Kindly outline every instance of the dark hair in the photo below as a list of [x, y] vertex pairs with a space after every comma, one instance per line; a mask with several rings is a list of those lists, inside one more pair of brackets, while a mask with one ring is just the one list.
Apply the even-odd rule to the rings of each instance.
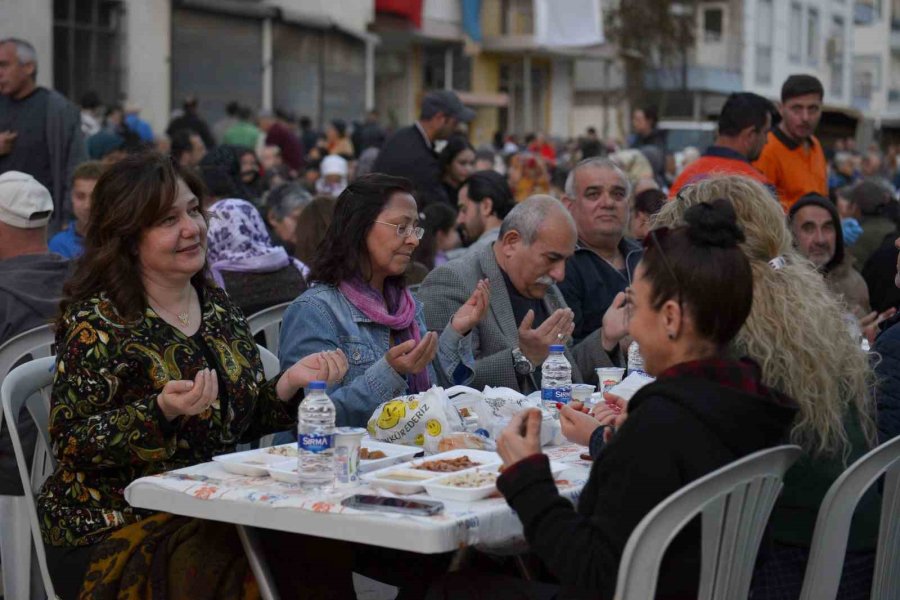
[[803, 74], [796, 74], [788, 77], [782, 87], [781, 94], [781, 101], [786, 102], [791, 99], [800, 96], [811, 94], [817, 94], [821, 100], [824, 96], [824, 89], [821, 82], [814, 76]]
[[344, 137], [347, 129], [347, 125], [345, 121], [340, 119], [333, 119], [330, 123], [333, 128], [337, 131], [339, 137]]
[[199, 173], [209, 196], [215, 198], [235, 198], [239, 195], [234, 181], [226, 168], [218, 165], [201, 165], [199, 168]]
[[650, 121], [655, 128], [658, 122], [658, 110], [656, 106], [650, 105], [645, 106], [639, 106], [636, 110], [641, 111], [646, 119]]
[[738, 244], [745, 239], [731, 202], [725, 199], [719, 199], [709, 203], [702, 203], [689, 208], [684, 215], [686, 225], [671, 230], [664, 228], [652, 231], [648, 236], [642, 260], [645, 276], [651, 287], [652, 304], [657, 311], [669, 299], [678, 299], [684, 310], [690, 313], [698, 334], [721, 347], [726, 346], [740, 330], [749, 315], [753, 297], [753, 275], [749, 261]]
[[73, 182], [80, 179], [85, 180], [98, 180], [106, 168], [106, 165], [100, 161], [86, 161], [76, 166], [72, 173], [71, 180]]
[[304, 115], [299, 118], [299, 124], [301, 128], [302, 129], [306, 129], [310, 128], [312, 124], [311, 119], [307, 116]]
[[450, 137], [442, 150], [438, 156], [438, 160], [441, 170], [442, 176], [446, 173], [456, 156], [466, 150], [472, 150], [474, 154], [474, 149], [465, 136], [459, 134], [455, 134]]
[[742, 92], [729, 95], [723, 107], [718, 120], [718, 130], [720, 135], [732, 137], [739, 134], [748, 127], [753, 127], [755, 131], [760, 132], [766, 125], [766, 114], [770, 115], [774, 119], [776, 112], [775, 106], [767, 99], [751, 92]]
[[665, 204], [667, 197], [665, 193], [658, 189], [649, 189], [643, 191], [635, 196], [634, 201], [634, 211], [650, 215], [655, 215], [662, 209]]
[[[64, 285], [60, 311], [64, 313], [71, 304], [84, 300], [104, 291], [118, 313], [125, 321], [137, 321], [147, 306], [144, 287], [140, 275], [138, 246], [145, 231], [153, 226], [170, 208], [176, 199], [178, 179], [183, 180], [199, 200], [206, 194], [202, 181], [189, 170], [184, 169], [168, 157], [156, 152], [146, 152], [128, 156], [106, 169], [97, 182], [93, 192], [91, 210], [84, 241], [84, 254], [77, 260], [74, 274]], [[191, 278], [194, 285], [200, 287], [208, 284], [207, 271], [205, 267]]]
[[175, 161], [179, 161], [183, 154], [193, 151], [193, 147], [190, 136], [197, 135], [192, 129], [186, 128], [180, 128], [171, 134], [170, 151], [171, 155]]
[[91, 110], [95, 109], [101, 106], [101, 101], [98, 94], [94, 91], [86, 91], [81, 97], [81, 103], [82, 108], [86, 109]]
[[474, 202], [479, 203], [489, 197], [492, 201], [492, 212], [497, 218], [503, 220], [516, 203], [506, 178], [493, 170], [476, 171], [464, 181], [461, 187], [468, 186], [467, 196]]
[[448, 232], [456, 226], [457, 214], [455, 210], [445, 203], [435, 202], [425, 207], [420, 215], [425, 233], [413, 255], [413, 260], [424, 265], [429, 271], [435, 267], [435, 258], [438, 250], [436, 237], [438, 232]]
[[[413, 194], [413, 185], [408, 179], [376, 173], [371, 173], [354, 180], [338, 197], [332, 221], [314, 259], [310, 263], [309, 282], [319, 282], [336, 286], [341, 283], [362, 275], [370, 267], [366, 239], [368, 234], [378, 216], [395, 192]], [[392, 280], [402, 286], [402, 277], [386, 279], [386, 283]]]
[[240, 104], [236, 101], [231, 101], [226, 104], [225, 111], [228, 116], [235, 117], [239, 114], [240, 110]]
[[596, 133], [596, 128], [592, 126], [590, 126], [586, 129], [586, 133], [591, 135], [595, 135], [597, 132]]
[[315, 258], [319, 247], [333, 219], [336, 201], [331, 195], [317, 195], [301, 209], [297, 219], [294, 241], [295, 248], [294, 255], [308, 266]]

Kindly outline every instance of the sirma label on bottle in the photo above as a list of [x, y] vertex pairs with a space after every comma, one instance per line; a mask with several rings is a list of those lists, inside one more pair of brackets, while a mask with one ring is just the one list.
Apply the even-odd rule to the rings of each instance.
[[334, 434], [298, 434], [298, 448], [302, 450], [318, 454], [326, 451], [330, 449], [334, 446]]
[[541, 393], [541, 397], [542, 401], [551, 402], [568, 403], [571, 399], [571, 386], [558, 386], [560, 387], [546, 388], [542, 388]]

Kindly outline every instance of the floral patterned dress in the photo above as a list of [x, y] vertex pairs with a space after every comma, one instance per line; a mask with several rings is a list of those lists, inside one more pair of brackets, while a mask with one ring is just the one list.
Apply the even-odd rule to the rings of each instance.
[[[189, 337], [170, 325], [148, 307], [139, 323], [127, 324], [104, 294], [70, 305], [55, 336], [58, 350], [49, 421], [50, 439], [59, 465], [44, 485], [36, 503], [44, 541], [55, 546], [79, 546], [97, 543], [118, 529], [153, 513], [130, 507], [122, 494], [129, 483], [138, 478], [207, 461], [214, 455], [233, 451], [235, 445], [295, 426], [300, 393], [286, 403], [278, 399], [275, 390], [276, 378], [266, 383], [258, 351], [243, 316], [221, 289], [209, 287], [199, 290], [203, 319], [197, 334]], [[212, 407], [199, 415], [166, 421], [157, 405], [157, 396], [169, 380], [193, 379], [199, 370], [214, 367], [219, 377], [219, 397]]]

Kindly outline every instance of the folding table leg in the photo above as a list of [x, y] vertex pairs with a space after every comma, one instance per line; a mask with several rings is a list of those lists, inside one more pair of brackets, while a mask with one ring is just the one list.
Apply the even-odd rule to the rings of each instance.
[[238, 534], [248, 559], [252, 571], [255, 577], [263, 600], [280, 600], [276, 585], [266, 561], [262, 545], [254, 528], [236, 525]]

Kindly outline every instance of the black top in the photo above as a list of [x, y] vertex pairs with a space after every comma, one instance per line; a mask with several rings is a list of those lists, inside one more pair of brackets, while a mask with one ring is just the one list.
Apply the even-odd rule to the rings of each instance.
[[380, 151], [373, 167], [373, 172], [408, 178], [415, 186], [418, 204], [420, 209], [433, 202], [451, 202], [442, 184], [442, 172], [437, 155], [428, 144], [420, 131], [414, 124], [396, 131], [386, 142]]
[[517, 324], [521, 324], [527, 313], [530, 309], [534, 311], [534, 321], [531, 328], [537, 328], [550, 316], [542, 299], [531, 299], [519, 293], [502, 267], [500, 270], [504, 280], [513, 310], [515, 320]]
[[48, 91], [43, 88], [36, 88], [32, 94], [21, 100], [14, 100], [8, 96], [0, 95], [0, 131], [15, 131], [18, 135], [12, 147], [12, 152], [4, 156], [0, 156], [0, 173], [11, 171], [19, 171], [31, 175], [49, 190], [54, 191], [50, 155], [47, 136], [47, 119]]
[[288, 265], [277, 271], [264, 273], [239, 272], [235, 271], [222, 271], [222, 276], [226, 291], [230, 299], [243, 313], [246, 318], [266, 308], [279, 304], [292, 301], [305, 291], [307, 287], [302, 275], [293, 265]]
[[[628, 419], [595, 461], [588, 481], [581, 494], [577, 509], [557, 492], [546, 455], [537, 454], [512, 466], [499, 478], [497, 486], [518, 515], [531, 548], [560, 581], [566, 593], [595, 598], [613, 598], [620, 560], [627, 540], [639, 522], [662, 501], [687, 484], [743, 456], [784, 442], [796, 412], [794, 403], [773, 391], [762, 396], [698, 377], [675, 376], [660, 379], [640, 390], [629, 402]], [[657, 588], [657, 596], [696, 597], [699, 582], [700, 522], [696, 518], [672, 541], [663, 561]]]
[[[573, 311], [575, 327], [573, 337], [576, 344], [602, 326], [602, 318], [618, 293], [624, 291], [629, 284], [627, 274], [617, 269], [579, 241], [575, 253], [566, 263], [565, 279], [558, 286], [568, 305]], [[619, 250], [633, 274], [642, 255], [641, 246], [633, 241], [623, 238], [619, 244]]]

